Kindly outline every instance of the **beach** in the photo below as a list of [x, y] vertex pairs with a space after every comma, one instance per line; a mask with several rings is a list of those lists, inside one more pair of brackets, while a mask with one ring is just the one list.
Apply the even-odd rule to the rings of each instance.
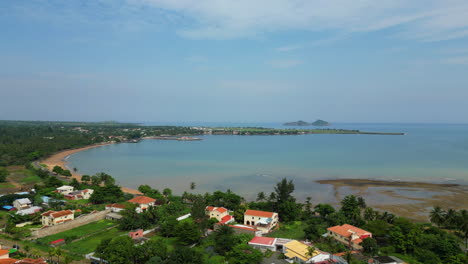
[[[67, 150], [59, 152], [45, 159], [40, 162], [41, 164], [45, 164], [50, 171], [56, 166], [59, 166], [66, 169], [69, 169], [72, 175], [72, 178], [75, 178], [80, 181], [81, 179], [81, 174], [77, 172], [74, 172], [73, 168], [69, 168], [67, 159], [69, 156], [82, 151], [90, 149], [104, 146], [113, 144], [115, 143], [105, 143], [101, 144], [97, 144], [80, 148]], [[130, 188], [121, 186], [123, 192], [132, 194], [137, 195], [143, 194], [137, 190]]]

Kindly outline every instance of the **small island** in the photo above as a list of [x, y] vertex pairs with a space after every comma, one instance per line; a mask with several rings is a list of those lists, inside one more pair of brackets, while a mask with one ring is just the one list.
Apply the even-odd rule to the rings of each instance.
[[294, 122], [289, 122], [282, 124], [285, 126], [329, 126], [330, 124], [329, 122], [319, 119], [311, 123], [301, 120]]

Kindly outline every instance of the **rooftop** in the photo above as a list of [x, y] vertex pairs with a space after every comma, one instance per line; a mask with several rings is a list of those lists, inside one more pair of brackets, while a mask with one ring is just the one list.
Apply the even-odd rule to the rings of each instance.
[[137, 196], [132, 199], [131, 199], [127, 202], [142, 204], [147, 204], [152, 203], [156, 201], [157, 200], [146, 196]]
[[274, 212], [261, 211], [257, 210], [247, 210], [244, 214], [244, 215], [248, 215], [262, 217], [273, 218]]
[[363, 236], [367, 234], [372, 234], [369, 232], [364, 230], [353, 226], [348, 224], [345, 224], [341, 226], [335, 226], [327, 228], [327, 230], [328, 230], [335, 233], [345, 237], [350, 237], [353, 233], [357, 235], [358, 236]]
[[249, 244], [253, 244], [262, 245], [271, 246], [275, 244], [276, 240], [276, 238], [264, 237], [255, 236], [250, 242], [249, 240]]

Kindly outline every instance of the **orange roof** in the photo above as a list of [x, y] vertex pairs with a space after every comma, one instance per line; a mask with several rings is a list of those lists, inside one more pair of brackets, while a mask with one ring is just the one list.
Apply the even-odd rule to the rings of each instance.
[[364, 230], [353, 226], [352, 225], [344, 224], [346, 225], [338, 226], [334, 226], [326, 229], [328, 230], [335, 233], [345, 237], [350, 237], [353, 233], [354, 232], [357, 236], [361, 236], [365, 234], [370, 234], [370, 232]]
[[243, 214], [246, 215], [250, 215], [254, 216], [261, 217], [273, 218], [274, 213], [272, 212], [261, 211], [255, 210], [248, 210]]
[[213, 211], [215, 207], [211, 206], [207, 206], [206, 209], [208, 211]]
[[2, 255], [9, 254], [9, 250], [0, 249], [0, 257]]
[[223, 207], [219, 207], [216, 209], [219, 213], [223, 213], [229, 211], [225, 208]]
[[17, 262], [18, 261], [17, 259], [7, 258], [5, 259], [0, 259], [0, 264], [13, 264]]
[[152, 203], [156, 201], [157, 200], [146, 196], [137, 196], [132, 199], [131, 199], [127, 202], [142, 204], [147, 204]]
[[54, 212], [50, 214], [53, 218], [57, 218], [62, 217], [68, 215], [74, 214], [73, 211], [69, 210], [62, 210], [64, 211]]
[[228, 225], [229, 227], [241, 229], [252, 231], [259, 231], [256, 228], [248, 226], [242, 225]]
[[49, 211], [42, 213], [41, 216], [49, 216], [50, 214], [56, 212], [54, 211], [49, 210]]

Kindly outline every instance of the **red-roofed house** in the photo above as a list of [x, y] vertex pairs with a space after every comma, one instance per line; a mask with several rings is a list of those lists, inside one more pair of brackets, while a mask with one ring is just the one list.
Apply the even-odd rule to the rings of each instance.
[[227, 215], [223, 217], [219, 223], [220, 224], [227, 224], [235, 221], [234, 216], [228, 215]]
[[248, 242], [249, 245], [262, 251], [270, 250], [272, 251], [276, 251], [276, 242], [277, 238], [263, 237], [257, 236], [252, 239], [252, 240]]
[[61, 224], [65, 222], [74, 220], [74, 212], [70, 210], [65, 210], [61, 211], [48, 211], [42, 214], [41, 213], [42, 218], [42, 222], [43, 226], [53, 226], [59, 224]]
[[269, 233], [278, 223], [278, 218], [279, 220], [278, 214], [274, 212], [270, 212], [254, 210], [247, 210], [244, 214], [244, 224], [254, 226], [258, 229], [264, 233]]
[[0, 249], [0, 259], [8, 259], [9, 257], [9, 250], [4, 249]]
[[353, 226], [351, 225], [345, 224], [341, 226], [335, 226], [327, 228], [328, 232], [328, 236], [332, 237], [336, 240], [346, 245], [355, 250], [361, 250], [362, 246], [360, 244], [364, 238], [372, 237], [372, 233], [362, 229]]
[[205, 210], [206, 214], [210, 217], [208, 218], [215, 218], [220, 222], [222, 221], [223, 217], [228, 216], [229, 216], [229, 213], [227, 209], [223, 207], [219, 207], [207, 206]]
[[156, 199], [151, 198], [146, 196], [137, 196], [132, 199], [131, 198], [128, 202], [135, 204], [139, 207], [137, 207], [137, 212], [140, 213], [147, 210], [150, 207], [155, 206]]

